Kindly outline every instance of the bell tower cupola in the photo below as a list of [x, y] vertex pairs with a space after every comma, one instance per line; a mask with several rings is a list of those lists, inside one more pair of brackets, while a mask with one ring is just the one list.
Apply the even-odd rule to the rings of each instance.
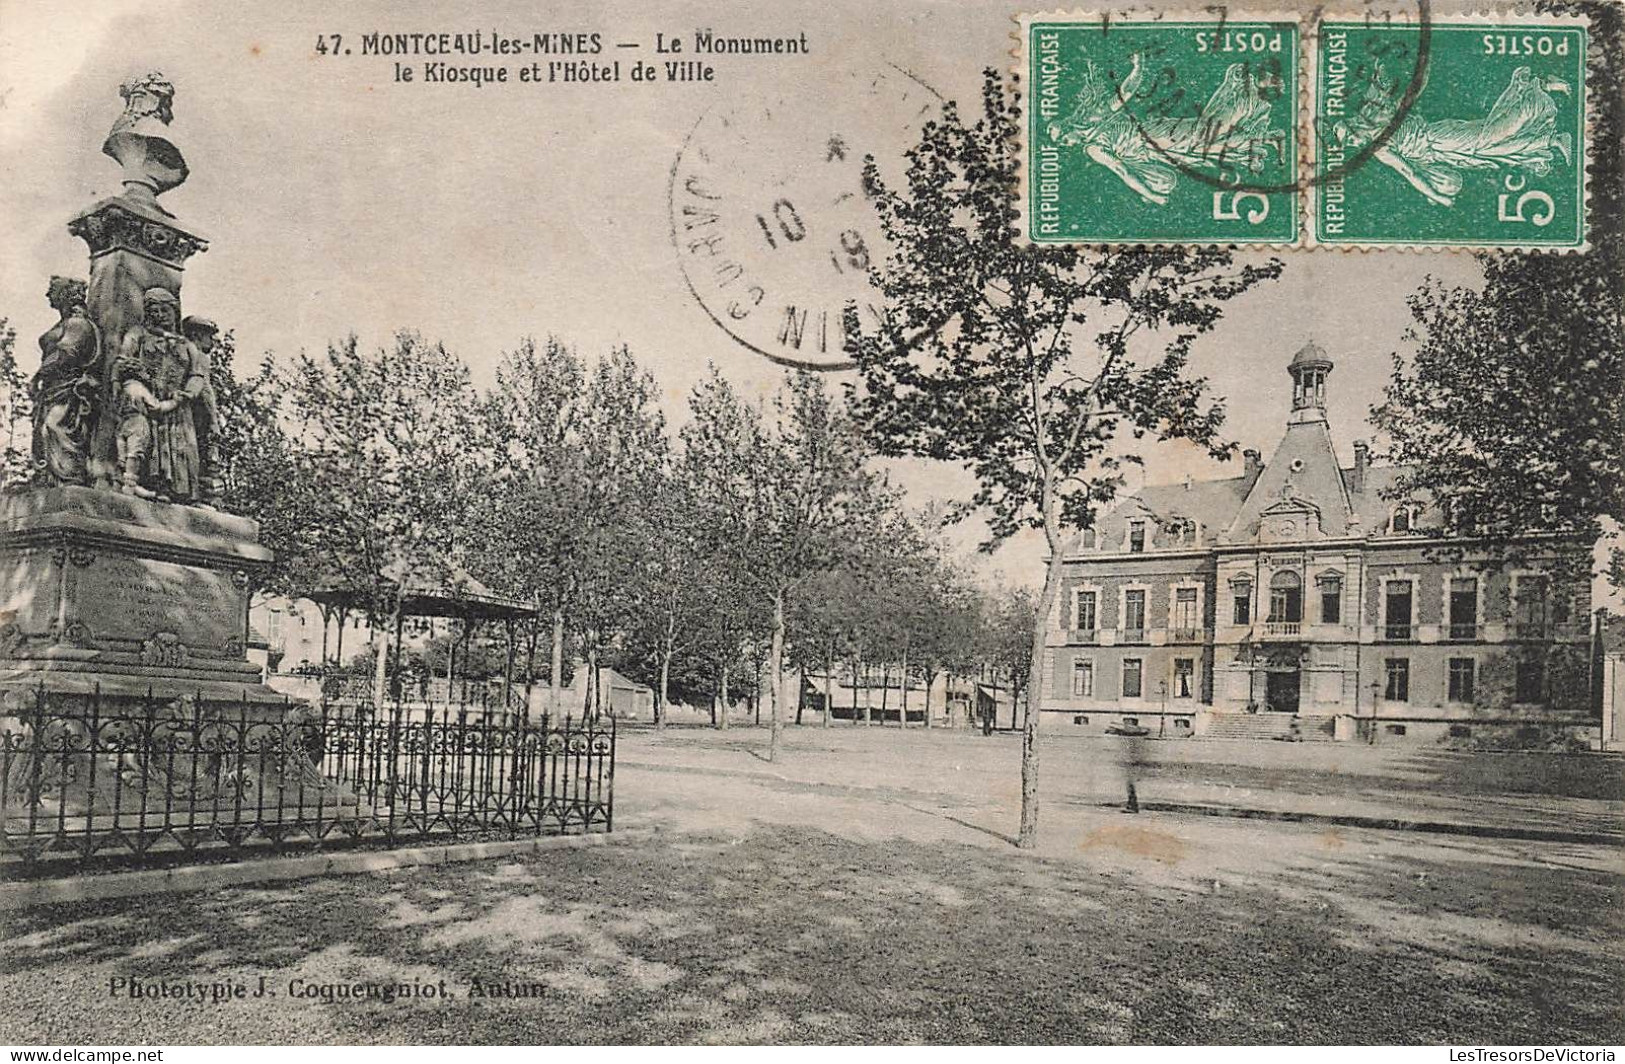
[[1334, 364], [1321, 347], [1311, 341], [1295, 354], [1288, 367], [1293, 383], [1291, 423], [1325, 422], [1326, 382]]

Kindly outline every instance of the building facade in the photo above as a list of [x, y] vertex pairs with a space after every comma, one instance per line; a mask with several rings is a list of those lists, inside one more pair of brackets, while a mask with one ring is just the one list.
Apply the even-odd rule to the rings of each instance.
[[1050, 620], [1043, 704], [1046, 728], [1098, 731], [1135, 724], [1158, 734], [1524, 745], [1591, 738], [1597, 727], [1588, 692], [1588, 586], [1585, 566], [1559, 566], [1559, 560], [1589, 559], [1589, 546], [1536, 539], [1499, 552], [1444, 535], [1441, 516], [1423, 503], [1390, 498], [1401, 469], [1371, 465], [1368, 446], [1356, 442], [1350, 466], [1339, 463], [1326, 422], [1326, 393], [1333, 362], [1313, 343], [1292, 358], [1293, 400], [1285, 431], [1270, 461], [1248, 450], [1240, 477], [1145, 487], [1104, 516], [1067, 562], [1060, 598]]

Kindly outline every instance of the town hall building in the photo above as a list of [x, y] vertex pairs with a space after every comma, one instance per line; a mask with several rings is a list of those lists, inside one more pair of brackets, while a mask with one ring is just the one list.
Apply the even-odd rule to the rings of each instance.
[[1544, 539], [1492, 554], [1484, 545], [1445, 537], [1439, 514], [1424, 502], [1390, 497], [1401, 469], [1371, 464], [1368, 445], [1356, 442], [1350, 466], [1338, 461], [1326, 421], [1326, 390], [1334, 362], [1312, 342], [1292, 358], [1293, 397], [1285, 431], [1269, 462], [1247, 450], [1240, 477], [1144, 487], [1101, 518], [1066, 564], [1060, 599], [1050, 621], [1043, 702], [1046, 729], [1098, 732], [1146, 727], [1152, 734], [1530, 745], [1590, 736], [1596, 725], [1588, 703], [1588, 578], [1554, 564], [1559, 557], [1589, 559], [1589, 546]]

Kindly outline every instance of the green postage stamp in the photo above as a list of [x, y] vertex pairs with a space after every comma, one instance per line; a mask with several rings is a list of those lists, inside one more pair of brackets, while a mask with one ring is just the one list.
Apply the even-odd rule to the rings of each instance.
[[1023, 90], [1021, 233], [1034, 243], [1264, 245], [1582, 250], [1586, 245], [1586, 75], [1588, 28], [1583, 18], [1515, 12], [1421, 19], [1410, 13], [1308, 19], [1293, 13], [1147, 15], [1055, 14], [1022, 16], [1019, 72]]
[[1427, 25], [1326, 20], [1314, 35], [1313, 70], [1315, 156], [1311, 240], [1321, 244], [1579, 248], [1585, 244], [1586, 123], [1585, 110], [1587, 31], [1584, 21], [1521, 15], [1503, 19], [1448, 20]]
[[1033, 242], [1111, 244], [1134, 243], [1295, 243], [1299, 237], [1298, 137], [1299, 27], [1296, 18], [1226, 19], [1219, 16], [1144, 18], [1057, 14], [1022, 18], [1025, 152], [1023, 231]]

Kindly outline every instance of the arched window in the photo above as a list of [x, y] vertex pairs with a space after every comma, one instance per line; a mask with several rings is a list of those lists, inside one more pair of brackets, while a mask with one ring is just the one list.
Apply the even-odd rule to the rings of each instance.
[[1296, 571], [1285, 570], [1273, 574], [1270, 583], [1270, 610], [1266, 620], [1272, 622], [1300, 623], [1302, 619], [1302, 579]]
[[1414, 519], [1413, 507], [1407, 504], [1403, 504], [1394, 508], [1391, 514], [1390, 529], [1393, 533], [1408, 533], [1412, 530]]

